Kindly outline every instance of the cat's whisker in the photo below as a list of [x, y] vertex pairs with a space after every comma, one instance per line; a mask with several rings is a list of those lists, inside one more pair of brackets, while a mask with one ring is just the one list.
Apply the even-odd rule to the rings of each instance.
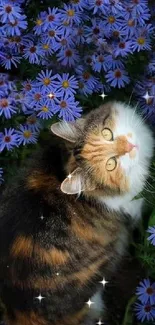
[[129, 98], [128, 105], [132, 104], [131, 103], [131, 101], [134, 91], [133, 89]]

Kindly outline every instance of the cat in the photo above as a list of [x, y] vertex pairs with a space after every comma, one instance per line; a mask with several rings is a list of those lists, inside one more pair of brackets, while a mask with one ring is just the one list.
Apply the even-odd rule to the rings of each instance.
[[[6, 188], [1, 198], [0, 227], [0, 294], [4, 309], [4, 319], [7, 325], [78, 325], [93, 324], [101, 319], [104, 308], [101, 295], [103, 278], [108, 279], [109, 275], [114, 271], [127, 248], [133, 225], [141, 218], [143, 199], [135, 200], [133, 198], [142, 191], [149, 173], [149, 168], [153, 152], [153, 137], [149, 128], [133, 108], [120, 102], [108, 102], [74, 122], [57, 122], [51, 126], [51, 139], [44, 149], [36, 153], [27, 166], [23, 167]], [[88, 302], [92, 302], [90, 308]]]

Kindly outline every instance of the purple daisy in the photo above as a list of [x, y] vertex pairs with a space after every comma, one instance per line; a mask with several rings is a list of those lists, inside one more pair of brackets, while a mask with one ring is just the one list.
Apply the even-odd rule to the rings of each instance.
[[58, 113], [59, 118], [63, 118], [63, 120], [69, 121], [73, 121], [81, 116], [82, 108], [78, 106], [79, 104], [79, 102], [75, 101], [75, 98], [66, 94], [63, 98], [59, 99], [56, 99], [56, 104], [53, 110], [54, 113]]
[[45, 71], [42, 70], [38, 75], [36, 79], [37, 81], [37, 86], [40, 86], [41, 88], [42, 93], [43, 95], [46, 91], [47, 90], [51, 90], [49, 89], [53, 88], [53, 82], [57, 77], [57, 75], [52, 75], [52, 70], [45, 69], [47, 70]]
[[31, 132], [39, 132], [42, 127], [41, 122], [34, 113], [34, 114], [31, 115], [27, 117], [26, 121], [26, 125], [27, 124], [29, 129], [33, 131]]
[[88, 0], [88, 5], [91, 10], [93, 10], [93, 14], [99, 13], [103, 13], [103, 14], [107, 13], [107, 8], [109, 7], [110, 3], [110, 1], [108, 0]]
[[132, 42], [131, 40], [125, 41], [121, 40], [116, 46], [114, 52], [115, 57], [119, 56], [124, 57], [128, 56], [130, 52], [131, 54], [132, 52]]
[[44, 54], [44, 53], [43, 49], [39, 46], [38, 45], [37, 43], [36, 46], [33, 42], [29, 42], [29, 44], [25, 46], [24, 51], [23, 57], [26, 59], [28, 59], [30, 63], [35, 64], [39, 64], [40, 62], [40, 56], [41, 58]]
[[61, 49], [57, 55], [58, 62], [62, 62], [60, 63], [64, 66], [68, 66], [67, 65], [70, 67], [74, 66], [78, 63], [79, 59], [79, 54], [77, 50], [69, 47], [65, 49]]
[[147, 239], [155, 246], [155, 226], [151, 226], [153, 227], [149, 226], [148, 230], [146, 231], [151, 234]]
[[117, 69], [113, 71], [111, 71], [113, 70], [109, 71], [108, 72], [105, 76], [106, 80], [109, 82], [112, 87], [119, 87], [117, 88], [125, 87], [125, 84], [127, 84], [131, 81], [130, 80], [126, 71], [121, 69]]
[[122, 18], [120, 18], [120, 15], [116, 14], [112, 14], [111, 11], [109, 11], [104, 15], [103, 20], [103, 26], [106, 30], [107, 28], [107, 31], [111, 32], [112, 31], [115, 29], [117, 29], [122, 22]]
[[62, 92], [62, 94], [63, 96], [66, 92], [66, 94], [71, 95], [76, 93], [76, 89], [78, 89], [78, 83], [74, 76], [70, 76], [69, 73], [63, 73], [61, 77], [58, 73], [57, 78], [58, 79], [54, 82], [54, 86], [56, 86], [56, 90], [57, 89]]
[[5, 148], [10, 151], [15, 147], [19, 146], [18, 145], [17, 140], [17, 134], [16, 134], [14, 129], [12, 128], [6, 129], [5, 127], [4, 132], [3, 134], [1, 131], [0, 136], [0, 152], [2, 152]]
[[149, 303], [147, 304], [136, 303], [135, 306], [136, 315], [139, 321], [140, 320], [142, 322], [146, 321], [145, 320], [149, 321], [153, 321], [155, 318], [155, 307], [150, 305]]
[[151, 48], [151, 41], [150, 37], [147, 36], [143, 34], [142, 35], [138, 35], [135, 37], [136, 38], [132, 40], [132, 50], [134, 51], [138, 51], [138, 52], [142, 50], [149, 50], [150, 52]]
[[5, 58], [0, 58], [0, 61], [1, 65], [5, 67], [5, 69], [10, 70], [11, 68], [12, 63], [17, 69], [17, 63], [20, 63], [21, 58], [19, 55], [18, 57], [16, 53], [6, 53]]
[[20, 125], [19, 130], [16, 131], [17, 139], [17, 141], [19, 145], [24, 144], [22, 145], [31, 144], [35, 144], [37, 141], [38, 133], [33, 131], [32, 130], [28, 125]]
[[41, 35], [42, 31], [43, 33], [43, 28], [45, 25], [46, 12], [40, 12], [40, 13], [35, 22], [35, 28], [34, 26], [33, 30], [36, 35]]
[[152, 305], [154, 305], [155, 303], [155, 283], [151, 284], [149, 279], [144, 279], [142, 283], [142, 280], [136, 290], [136, 295], [137, 295], [139, 300], [144, 304], [148, 303]]
[[61, 17], [61, 22], [65, 22], [70, 25], [74, 24], [72, 23], [80, 24], [81, 20], [81, 13], [78, 11], [76, 11], [74, 6], [70, 5], [64, 4], [63, 9], [60, 9]]
[[73, 8], [75, 8], [76, 11], [83, 11], [83, 9], [87, 8], [86, 4], [86, 0], [70, 0], [70, 2]]
[[21, 35], [21, 31], [26, 29], [27, 27], [27, 21], [25, 20], [26, 16], [24, 15], [22, 15], [20, 19], [14, 19], [16, 20], [12, 23], [13, 22], [7, 22], [9, 23], [5, 24], [5, 28], [7, 35], [12, 36], [19, 36]]
[[13, 103], [13, 98], [7, 97], [8, 98], [3, 97], [5, 98], [1, 98], [0, 101], [0, 116], [4, 115], [6, 119], [9, 119], [13, 116], [11, 115], [17, 113], [17, 111], [15, 107], [12, 103]]
[[91, 63], [92, 69], [96, 72], [101, 72], [102, 68], [105, 71], [109, 70], [108, 69], [108, 64], [107, 55], [101, 53], [97, 54], [97, 53], [93, 55], [92, 58], [92, 65]]
[[60, 40], [60, 38], [63, 34], [62, 32], [62, 28], [60, 27], [55, 26], [55, 27], [52, 28], [54, 29], [49, 29], [48, 31], [44, 33], [42, 37], [42, 41], [46, 43], [50, 43], [52, 45], [54, 52], [55, 50], [55, 48]]
[[48, 120], [48, 119], [52, 118], [53, 114], [52, 107], [50, 107], [47, 103], [45, 104], [41, 104], [41, 102], [38, 106], [36, 111], [38, 111], [37, 116], [38, 117], [42, 119], [44, 119]]
[[0, 18], [2, 23], [4, 23], [8, 21], [11, 21], [9, 22], [14, 23], [15, 19], [20, 19], [21, 17], [21, 9], [20, 7], [10, 3], [10, 1], [6, 2], [3, 3], [2, 1], [0, 4]]
[[38, 87], [34, 88], [27, 93], [26, 98], [28, 106], [32, 108], [35, 106], [37, 106], [44, 97], [43, 93], [42, 92], [41, 87], [37, 88]]
[[45, 21], [43, 26], [43, 30], [45, 33], [45, 31], [53, 28], [54, 27], [59, 25], [60, 24], [61, 14], [58, 9], [59, 8], [48, 8], [48, 12], [46, 14]]

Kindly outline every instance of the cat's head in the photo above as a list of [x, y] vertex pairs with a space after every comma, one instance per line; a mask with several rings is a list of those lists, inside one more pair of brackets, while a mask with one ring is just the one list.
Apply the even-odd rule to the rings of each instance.
[[64, 193], [73, 194], [84, 192], [88, 194], [101, 193], [107, 195], [115, 195], [132, 192], [134, 196], [142, 190], [148, 173], [149, 166], [153, 153], [153, 138], [150, 130], [143, 121], [140, 115], [137, 114], [135, 109], [129, 106], [119, 102], [110, 102], [90, 112], [83, 118], [72, 123], [64, 122], [59, 122], [52, 125], [51, 129], [53, 133], [65, 139], [73, 144], [73, 148], [71, 156], [67, 165], [68, 176], [61, 185], [61, 189]]

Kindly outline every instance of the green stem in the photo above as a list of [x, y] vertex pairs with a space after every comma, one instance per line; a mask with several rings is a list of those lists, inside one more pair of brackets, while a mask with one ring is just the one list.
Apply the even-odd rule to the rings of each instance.
[[128, 322], [129, 312], [131, 308], [131, 307], [133, 304], [137, 299], [136, 295], [135, 297], [134, 295], [129, 301], [127, 305], [125, 313], [124, 318], [122, 325], [130, 325]]

